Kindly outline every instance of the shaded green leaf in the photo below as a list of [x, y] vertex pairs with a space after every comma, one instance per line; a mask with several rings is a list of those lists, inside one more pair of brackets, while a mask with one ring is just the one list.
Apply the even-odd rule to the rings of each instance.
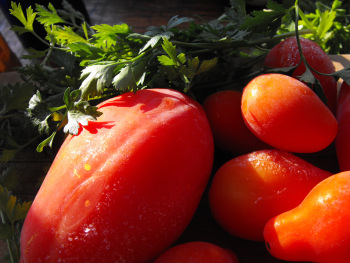
[[173, 16], [168, 22], [167, 25], [167, 29], [169, 30], [175, 27], [176, 27], [181, 24], [186, 23], [192, 22], [196, 20], [195, 19], [187, 17], [180, 17], [180, 19], [178, 15], [175, 15], [177, 16]]
[[218, 61], [218, 59], [216, 56], [215, 58], [208, 60], [206, 60], [202, 61], [202, 62], [197, 72], [197, 74], [198, 74], [208, 71], [214, 67], [215, 67]]
[[40, 134], [46, 133], [47, 135], [49, 132], [49, 124], [48, 120], [52, 113], [49, 109], [48, 105], [47, 104], [43, 99], [39, 90], [38, 90], [36, 94], [35, 93], [29, 101], [29, 105], [27, 109], [27, 114], [30, 118], [33, 124], [38, 127], [38, 130]]
[[8, 220], [11, 224], [13, 224], [17, 221], [22, 220], [24, 220], [28, 212], [31, 205], [31, 202], [23, 202], [22, 204], [18, 203], [17, 199], [15, 196], [11, 195], [7, 189], [0, 185], [0, 209], [6, 216]]
[[52, 148], [53, 141], [56, 134], [56, 132], [53, 132], [50, 136], [40, 143], [39, 144], [36, 149], [37, 152], [42, 152], [44, 147], [46, 146], [50, 146], [48, 147]]
[[244, 22], [241, 27], [243, 29], [252, 30], [257, 32], [261, 32], [270, 31], [273, 33], [280, 26], [281, 22], [281, 18], [286, 14], [288, 10], [284, 8], [282, 4], [269, 0], [267, 4], [266, 9], [260, 10], [255, 10], [250, 14], [253, 16], [247, 16]]

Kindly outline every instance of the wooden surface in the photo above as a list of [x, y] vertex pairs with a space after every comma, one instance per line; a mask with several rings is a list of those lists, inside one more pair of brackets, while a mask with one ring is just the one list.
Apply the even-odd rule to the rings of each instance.
[[[165, 1], [161, 0], [149, 1], [138, 1], [134, 0], [128, 1], [98, 0], [85, 0], [86, 7], [90, 16], [91, 24], [116, 24], [120, 22], [125, 22], [132, 26], [136, 32], [144, 32], [148, 26], [153, 25], [157, 26], [165, 24], [173, 15], [188, 16], [192, 17], [196, 14], [207, 20], [209, 19], [216, 18], [221, 15], [228, 2], [223, 0], [209, 1], [210, 0], [194, 1]], [[265, 248], [264, 242], [253, 242], [233, 237], [224, 231], [221, 227], [216, 224], [215, 220], [211, 217], [206, 196], [205, 194], [203, 199], [191, 223], [188, 228], [183, 234], [177, 243], [192, 241], [208, 241], [230, 249], [236, 253], [241, 263], [272, 263], [285, 262], [276, 259], [270, 256]], [[17, 157], [15, 161], [15, 165], [20, 168], [24, 175], [36, 174], [36, 176], [45, 175], [47, 169], [50, 164], [51, 156], [46, 156], [42, 154], [32, 154], [28, 152]], [[2, 32], [12, 48], [19, 57], [24, 51], [15, 34], [9, 30], [9, 26], [0, 13], [0, 28]], [[18, 80], [16, 73], [8, 73], [6, 74], [0, 74], [0, 83], [10, 82], [14, 82]], [[349, 63], [349, 57], [341, 57], [337, 56], [332, 58], [336, 61], [338, 69]], [[0, 254], [5, 250], [3, 245]], [[29, 191], [28, 196], [34, 194]]]

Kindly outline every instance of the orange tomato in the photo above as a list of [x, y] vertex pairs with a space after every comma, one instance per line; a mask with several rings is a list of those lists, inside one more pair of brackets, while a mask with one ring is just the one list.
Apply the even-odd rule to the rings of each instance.
[[267, 248], [271, 255], [277, 258], [290, 261], [309, 261], [321, 263], [348, 263], [350, 259], [350, 170], [330, 176], [314, 187], [301, 203], [299, 206], [270, 219], [266, 225], [264, 231], [264, 236]]
[[256, 137], [247, 127], [243, 119], [241, 111], [241, 104], [242, 92], [233, 90], [223, 90], [210, 95], [206, 99], [203, 104], [204, 109], [208, 118], [213, 134], [215, 145], [219, 148], [225, 151], [228, 151], [236, 155], [246, 154], [253, 151], [269, 148], [271, 147]]
[[275, 148], [291, 152], [306, 153], [316, 152], [325, 148], [331, 144], [335, 138], [338, 128], [337, 121], [332, 113], [328, 108], [308, 86], [296, 79], [282, 74], [264, 74], [255, 78], [247, 84], [243, 91], [241, 108], [244, 119], [247, 125], [256, 135], [260, 139]]
[[269, 150], [263, 150], [240, 156], [232, 159], [221, 166], [215, 175], [209, 190], [209, 201], [212, 214], [218, 223], [227, 231], [233, 235], [246, 239], [259, 241], [263, 241], [263, 229], [267, 221], [272, 217], [297, 206], [314, 186], [321, 181], [331, 175], [329, 171], [322, 170], [294, 155], [280, 150], [273, 149]]

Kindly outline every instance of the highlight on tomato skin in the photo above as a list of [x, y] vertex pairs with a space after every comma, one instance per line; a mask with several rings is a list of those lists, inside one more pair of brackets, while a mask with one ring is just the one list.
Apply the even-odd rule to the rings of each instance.
[[297, 79], [282, 74], [272, 73], [270, 74], [263, 74], [254, 78], [245, 86], [243, 91], [241, 108], [243, 117], [247, 125], [257, 137], [274, 148], [297, 153], [311, 153], [323, 150], [333, 142], [336, 136], [338, 129], [337, 121], [334, 115], [315, 93], [306, 85]]
[[208, 118], [213, 134], [215, 145], [222, 150], [230, 152], [237, 156], [242, 154], [246, 154], [253, 151], [270, 148], [272, 147], [263, 142], [254, 135], [246, 125], [243, 119], [241, 109], [241, 104], [242, 92], [234, 90], [222, 90], [208, 96], [202, 104]]
[[[301, 59], [296, 37], [294, 36], [284, 40], [272, 48], [265, 57], [264, 66], [272, 68], [279, 68], [297, 66]], [[303, 53], [306, 60], [310, 67], [321, 73], [329, 74], [335, 72], [335, 67], [329, 55], [314, 41], [301, 37], [299, 37]], [[314, 76], [318, 79], [321, 85], [327, 101], [327, 106], [334, 115], [336, 111], [337, 95], [337, 80], [332, 76], [327, 76], [312, 72]], [[293, 71], [292, 77], [297, 78], [301, 76], [306, 70], [304, 62], [301, 62], [299, 66]]]
[[270, 219], [266, 224], [264, 230], [264, 236], [266, 247], [270, 254], [279, 259], [289, 261], [301, 261], [325, 263], [348, 263], [350, 256], [350, 183], [350, 171], [345, 171], [333, 175], [325, 179], [315, 186], [298, 206], [290, 210], [280, 214]]
[[295, 207], [300, 203], [314, 186], [324, 179], [332, 175], [332, 173], [318, 168], [298, 157], [290, 153], [275, 149], [257, 151], [244, 155], [238, 156], [223, 164], [215, 174], [209, 189], [209, 202], [211, 211], [214, 218], [222, 228], [232, 235], [242, 238], [255, 241], [264, 241], [263, 232], [264, 226], [270, 218]]
[[68, 136], [60, 148], [28, 213], [21, 232], [21, 263], [48, 262], [128, 262], [139, 263], [149, 262], [177, 240], [192, 219], [208, 182], [212, 167], [214, 155], [214, 145], [211, 130], [204, 111], [200, 104], [182, 93], [168, 89], [147, 89], [128, 93], [105, 101], [98, 106], [102, 114], [95, 122], [91, 122], [76, 136]]
[[154, 263], [239, 263], [238, 259], [236, 255], [233, 251], [221, 247], [215, 244], [209, 242], [197, 241], [194, 241], [176, 245], [170, 248], [164, 252], [156, 259]]

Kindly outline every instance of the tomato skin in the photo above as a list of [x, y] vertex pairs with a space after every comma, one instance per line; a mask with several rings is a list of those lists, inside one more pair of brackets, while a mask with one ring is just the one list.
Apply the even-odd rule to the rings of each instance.
[[197, 241], [193, 241], [175, 246], [167, 250], [156, 259], [154, 263], [217, 263], [239, 263], [238, 259], [234, 252], [223, 248], [214, 244], [207, 242]]
[[283, 74], [273, 74], [264, 74], [256, 77], [246, 85], [243, 91], [241, 108], [244, 119], [247, 125], [258, 138], [275, 148], [291, 152], [304, 153], [310, 153], [319, 151], [327, 147], [333, 142], [337, 133], [338, 127], [337, 121], [332, 113], [313, 91], [307, 86], [298, 80]]
[[264, 235], [267, 248], [274, 257], [285, 260], [298, 261], [309, 261], [323, 263], [345, 263], [349, 262], [350, 254], [350, 183], [350, 171], [345, 171], [331, 176], [327, 178], [314, 187], [301, 203], [300, 205], [293, 209], [271, 218], [264, 228]]
[[270, 218], [297, 206], [317, 183], [330, 176], [330, 172], [318, 168], [298, 157], [290, 153], [274, 149], [257, 151], [231, 159], [222, 166], [221, 166], [215, 175], [209, 190], [209, 202], [213, 217], [228, 232], [235, 236], [249, 240], [260, 241], [264, 241], [263, 232], [264, 226]]
[[[292, 37], [288, 38], [278, 44], [269, 51], [265, 59], [264, 64], [265, 66], [273, 68], [278, 68], [296, 66], [300, 61], [300, 57], [296, 37]], [[305, 59], [310, 66], [317, 71], [323, 73], [331, 73], [335, 72], [335, 67], [331, 59], [321, 47], [311, 40], [300, 37], [300, 42]], [[327, 99], [327, 105], [334, 115], [335, 114], [337, 97], [337, 81], [331, 76], [325, 76], [313, 72], [313, 74], [319, 81], [324, 91], [325, 96]], [[306, 70], [303, 61], [293, 72], [292, 76], [296, 78], [302, 75]]]
[[336, 116], [338, 123], [339, 128], [338, 129], [338, 133], [335, 140], [335, 145], [338, 163], [340, 171], [350, 170], [350, 142], [349, 138], [350, 132], [350, 86], [344, 81], [341, 86], [339, 92], [338, 99]]
[[225, 151], [228, 151], [236, 155], [246, 154], [253, 151], [269, 148], [271, 147], [256, 137], [249, 129], [246, 125], [243, 119], [241, 109], [241, 104], [242, 92], [233, 90], [223, 90], [210, 95], [206, 99], [203, 103], [203, 107], [206, 113], [211, 126], [215, 144], [217, 147]]
[[25, 221], [21, 236], [21, 262], [91, 262], [149, 262], [178, 238], [191, 220], [206, 186], [212, 168], [214, 147], [210, 127], [202, 107], [196, 102], [181, 93], [166, 89], [150, 89], [122, 95], [106, 101], [98, 106], [103, 115], [95, 122], [90, 122], [78, 136], [68, 136], [59, 151], [34, 201]]

